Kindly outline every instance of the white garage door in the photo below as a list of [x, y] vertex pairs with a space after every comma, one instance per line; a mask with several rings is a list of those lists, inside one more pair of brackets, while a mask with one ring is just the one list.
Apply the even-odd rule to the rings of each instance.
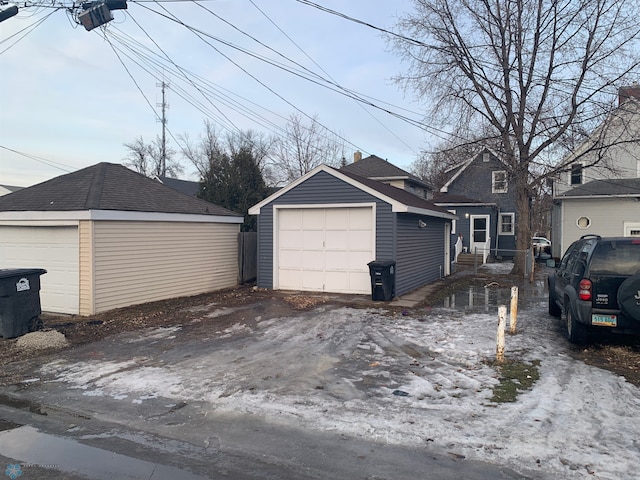
[[51, 227], [47, 226], [32, 227], [0, 226], [0, 268], [46, 268], [47, 273], [41, 276], [41, 285], [40, 296], [43, 311], [63, 313], [79, 313], [79, 260], [78, 229], [74, 226]]
[[277, 270], [276, 288], [309, 291], [318, 291], [365, 294], [371, 292], [369, 270], [367, 264], [375, 258], [375, 221], [372, 207], [278, 209], [277, 265], [273, 265]]

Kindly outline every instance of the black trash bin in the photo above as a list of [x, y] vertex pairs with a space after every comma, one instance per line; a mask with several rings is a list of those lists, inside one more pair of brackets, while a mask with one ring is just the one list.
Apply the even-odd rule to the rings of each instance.
[[395, 297], [395, 261], [373, 261], [368, 264], [370, 272], [371, 280], [372, 300], [385, 301], [389, 301]]
[[0, 269], [0, 337], [9, 338], [18, 337], [38, 328], [41, 324], [39, 317], [41, 313], [40, 293], [40, 276], [47, 271], [43, 269]]

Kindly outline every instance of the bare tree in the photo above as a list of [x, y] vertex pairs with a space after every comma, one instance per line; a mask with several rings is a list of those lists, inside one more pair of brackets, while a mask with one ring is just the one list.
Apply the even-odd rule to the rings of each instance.
[[249, 153], [255, 161], [267, 185], [276, 185], [277, 181], [269, 160], [273, 146], [276, 140], [263, 134], [252, 130], [230, 133], [224, 133], [218, 130], [214, 124], [207, 120], [204, 122], [205, 130], [194, 143], [187, 134], [181, 136], [183, 154], [195, 167], [202, 179], [211, 169], [211, 164], [225, 155], [236, 158], [242, 150], [243, 154]]
[[[489, 125], [491, 136], [500, 140], [499, 152], [505, 162], [511, 184], [515, 188], [517, 205], [516, 244], [519, 251], [514, 263], [514, 273], [522, 273], [523, 265], [521, 258], [531, 239], [530, 200], [544, 179], [570, 167], [550, 152], [564, 140], [591, 131], [612, 111], [613, 99], [618, 87], [638, 73], [640, 26], [638, 20], [638, 2], [634, 0], [492, 0], [414, 0], [415, 10], [399, 20], [398, 27], [404, 36], [394, 38], [394, 47], [410, 65], [408, 71], [396, 79], [407, 89], [415, 91], [422, 100], [433, 102], [430, 117], [457, 132], [467, 132], [470, 139], [475, 125]], [[588, 150], [604, 150], [607, 146], [595, 140]]]
[[339, 167], [345, 156], [345, 146], [343, 141], [336, 135], [326, 130], [317, 120], [317, 116], [313, 117], [308, 124], [304, 123], [301, 115], [292, 114], [285, 128], [285, 135], [276, 143], [273, 155], [273, 169], [279, 173], [281, 182], [290, 182], [302, 176], [320, 164], [324, 164]]
[[162, 141], [160, 137], [156, 137], [154, 141], [148, 144], [144, 142], [142, 135], [132, 142], [123, 144], [129, 152], [126, 158], [125, 165], [146, 176], [150, 177], [164, 175], [170, 177], [177, 178], [184, 171], [183, 166], [175, 159], [176, 151], [169, 147], [165, 151], [165, 162], [163, 162], [162, 154], [163, 150], [162, 145]]

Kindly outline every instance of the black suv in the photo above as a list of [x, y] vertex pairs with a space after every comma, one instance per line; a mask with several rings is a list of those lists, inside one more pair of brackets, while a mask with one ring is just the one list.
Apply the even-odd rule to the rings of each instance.
[[568, 339], [573, 343], [584, 343], [589, 333], [602, 332], [602, 328], [615, 332], [640, 335], [640, 238], [605, 238], [595, 235], [585, 235], [569, 246], [555, 272], [548, 277], [549, 295], [549, 314], [558, 317], [562, 316], [566, 321]]

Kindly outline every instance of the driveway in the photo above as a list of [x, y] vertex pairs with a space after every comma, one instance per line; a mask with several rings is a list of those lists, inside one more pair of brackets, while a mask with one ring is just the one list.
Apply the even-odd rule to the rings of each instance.
[[[640, 390], [617, 375], [576, 360], [561, 334], [559, 322], [547, 315], [544, 282], [539, 278], [521, 297], [516, 334], [506, 337], [506, 364], [494, 363], [498, 303], [509, 303], [510, 278], [497, 269], [486, 272], [486, 286], [469, 287], [435, 306], [397, 309], [381, 304], [335, 296], [287, 297], [260, 291], [254, 302], [202, 302], [182, 306], [182, 321], [120, 333], [76, 347], [12, 364], [11, 383], [0, 390], [0, 418], [10, 422], [0, 434], [0, 455], [9, 462], [37, 465], [26, 473], [51, 478], [128, 478], [194, 478], [341, 478], [349, 479], [448, 478], [632, 479], [640, 468], [636, 419], [640, 417]], [[92, 466], [78, 465], [74, 458], [94, 455]], [[55, 469], [36, 467], [55, 464]]]

